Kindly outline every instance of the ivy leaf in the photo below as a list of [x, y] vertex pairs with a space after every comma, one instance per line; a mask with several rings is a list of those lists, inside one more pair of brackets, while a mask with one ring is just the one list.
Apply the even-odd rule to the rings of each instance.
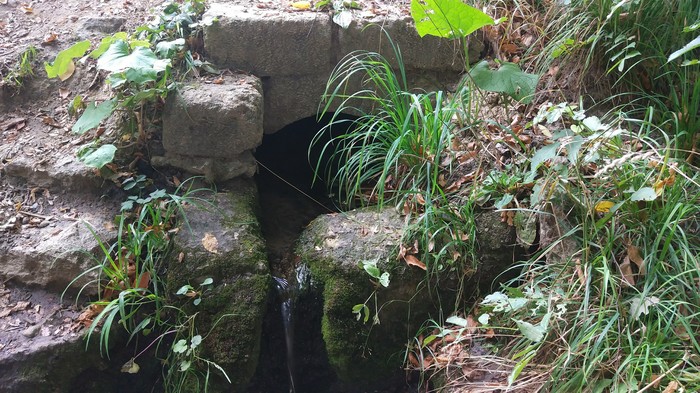
[[346, 29], [349, 27], [352, 21], [352, 12], [348, 10], [343, 10], [333, 16], [333, 22], [340, 26], [341, 28]]
[[69, 48], [59, 52], [53, 63], [44, 62], [45, 68], [48, 78], [55, 78], [57, 77], [63, 81], [69, 78], [72, 74], [75, 67], [73, 60], [75, 58], [82, 57], [91, 45], [89, 39], [75, 44]]
[[98, 105], [96, 102], [90, 103], [81, 116], [72, 128], [72, 131], [77, 134], [82, 134], [98, 126], [102, 121], [110, 116], [117, 107], [117, 99], [110, 99], [112, 100], [107, 100]]
[[508, 62], [502, 63], [499, 68], [495, 70], [491, 70], [487, 61], [483, 60], [472, 68], [470, 72], [475, 84], [480, 88], [487, 91], [506, 94], [515, 100], [527, 105], [532, 101], [540, 75], [523, 72], [517, 64]]
[[200, 335], [196, 335], [192, 337], [191, 341], [190, 348], [194, 349], [201, 344], [202, 340], [202, 336]]
[[115, 153], [117, 149], [115, 145], [109, 144], [104, 145], [96, 149], [92, 149], [90, 148], [83, 151], [79, 152], [78, 156], [80, 161], [82, 161], [85, 165], [99, 169], [103, 167], [107, 164], [113, 161]]
[[385, 287], [388, 287], [390, 282], [390, 274], [387, 272], [383, 272], [379, 278], [378, 278], [381, 285]]
[[479, 10], [464, 3], [460, 0], [411, 0], [411, 14], [414, 20], [417, 32], [422, 38], [426, 35], [431, 35], [446, 38], [459, 38], [464, 37], [485, 26], [496, 24], [493, 19]]
[[178, 353], [184, 353], [187, 349], [187, 341], [183, 339], [179, 339], [174, 345], [173, 348], [173, 352]]

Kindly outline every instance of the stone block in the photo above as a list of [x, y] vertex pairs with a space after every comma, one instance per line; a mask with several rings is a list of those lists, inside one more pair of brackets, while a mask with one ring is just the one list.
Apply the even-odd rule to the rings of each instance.
[[264, 130], [266, 134], [273, 133], [298, 120], [308, 117], [315, 117], [327, 82], [328, 75], [314, 74], [299, 76], [275, 76], [263, 79], [265, 108]]
[[223, 84], [205, 84], [197, 83], [188, 85], [168, 97], [163, 115], [163, 144], [167, 155], [173, 154], [185, 156], [230, 159], [247, 150], [255, 149], [262, 142], [263, 100], [260, 80], [254, 76], [244, 75], [235, 75], [224, 79]]
[[327, 75], [332, 67], [331, 60], [331, 22], [328, 14], [319, 12], [288, 12], [227, 4], [213, 3], [202, 19], [209, 22], [205, 30], [205, 47], [208, 54], [218, 66], [250, 72], [260, 77], [272, 75], [278, 76], [291, 75], [320, 74]]
[[206, 279], [211, 278], [214, 282], [203, 296], [199, 305], [195, 307], [190, 301], [179, 305], [190, 313], [197, 313], [196, 329], [207, 336], [202, 343], [205, 352], [204, 357], [215, 362], [225, 370], [232, 383], [228, 385], [219, 372], [213, 371], [211, 382], [216, 386], [210, 391], [241, 391], [252, 377], [258, 363], [263, 318], [265, 314], [271, 279], [267, 263], [267, 251], [257, 221], [257, 190], [251, 180], [239, 179], [228, 185], [232, 192], [218, 193], [207, 203], [187, 206], [184, 213], [187, 218], [174, 242], [174, 255], [181, 255], [169, 264], [167, 276], [167, 293], [175, 293], [180, 286], [187, 284], [196, 287]]
[[426, 70], [458, 72], [464, 70], [465, 60], [463, 49], [458, 41], [429, 36], [421, 38], [416, 31], [412, 19], [408, 16], [389, 16], [385, 17], [361, 20], [352, 23], [348, 28], [339, 30], [339, 61], [342, 57], [355, 50], [367, 50], [377, 52], [383, 55], [396, 67], [396, 58], [388, 36], [400, 49], [406, 69], [411, 70]]

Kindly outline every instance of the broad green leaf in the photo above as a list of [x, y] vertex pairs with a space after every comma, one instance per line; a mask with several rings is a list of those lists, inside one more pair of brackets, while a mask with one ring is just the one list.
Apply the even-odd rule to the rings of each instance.
[[534, 74], [524, 73], [517, 64], [507, 62], [501, 64], [499, 68], [495, 70], [490, 69], [488, 62], [483, 60], [470, 70], [470, 74], [475, 84], [480, 88], [487, 91], [505, 94], [522, 103], [527, 104], [532, 101], [540, 75]]
[[538, 352], [534, 349], [528, 349], [529, 351], [527, 353], [514, 367], [511, 373], [508, 378], [508, 382], [509, 386], [513, 385], [522, 371], [527, 365], [533, 359]]
[[169, 61], [164, 61], [157, 58], [154, 52], [147, 48], [143, 47], [136, 47], [133, 51], [129, 52], [129, 46], [124, 40], [117, 40], [111, 44], [108, 50], [99, 58], [97, 63], [98, 69], [104, 70], [115, 73], [126, 71], [128, 69], [150, 69], [157, 72], [164, 71], [169, 63]]
[[381, 274], [380, 270], [377, 267], [377, 260], [367, 260], [362, 262], [363, 267], [366, 272], [372, 277], [376, 279], [379, 279]]
[[178, 52], [184, 48], [185, 44], [185, 38], [180, 38], [170, 41], [163, 41], [156, 43], [155, 54], [161, 58], [170, 58], [174, 56]]
[[535, 172], [541, 164], [554, 158], [558, 156], [558, 150], [560, 146], [560, 142], [556, 142], [549, 145], [547, 145], [537, 150], [531, 159], [531, 172]]
[[494, 203], [494, 207], [499, 210], [510, 203], [513, 199], [515, 197], [511, 194], [505, 194], [500, 200]]
[[204, 286], [213, 284], [214, 281], [213, 280], [210, 276], [209, 278], [206, 278], [201, 284], [201, 286]]
[[540, 342], [544, 337], [546, 329], [538, 324], [539, 325], [534, 325], [528, 322], [514, 319], [514, 321], [523, 335], [530, 340], [534, 342]]
[[446, 38], [459, 38], [464, 37], [485, 26], [496, 24], [493, 19], [481, 11], [464, 3], [460, 0], [411, 0], [411, 14], [414, 20], [417, 32], [422, 38], [426, 35], [431, 35]]
[[116, 99], [110, 99], [112, 100], [107, 100], [98, 105], [94, 102], [88, 105], [84, 112], [72, 128], [73, 133], [82, 134], [98, 126], [102, 121], [110, 116], [116, 108], [118, 103]]
[[190, 368], [191, 364], [192, 363], [188, 360], [187, 360], [180, 362], [180, 368], [178, 369], [182, 372], [184, 372], [186, 371]]
[[127, 41], [127, 32], [118, 32], [111, 36], [104, 37], [101, 41], [97, 48], [90, 52], [89, 56], [94, 59], [99, 58], [103, 53], [107, 51], [107, 50], [114, 41], [120, 40]]
[[89, 40], [84, 40], [73, 45], [69, 48], [59, 52], [53, 63], [44, 62], [45, 68], [48, 78], [54, 78], [58, 77], [62, 80], [67, 79], [70, 75], [75, 66], [73, 62], [74, 58], [82, 57], [91, 45]]
[[467, 327], [468, 323], [467, 319], [454, 315], [447, 318], [445, 322], [449, 324], [453, 324], [462, 327]]
[[670, 62], [683, 55], [684, 54], [693, 50], [696, 48], [700, 47], [700, 36], [698, 36], [680, 49], [672, 53], [669, 57], [667, 62]]
[[115, 153], [117, 149], [115, 145], [109, 144], [101, 146], [94, 150], [81, 154], [79, 154], [79, 158], [85, 165], [99, 169], [103, 167], [107, 164], [113, 161]]
[[653, 187], [642, 187], [633, 193], [630, 198], [631, 201], [653, 201], [657, 198], [657, 194]]
[[178, 353], [184, 353], [187, 349], [187, 341], [183, 339], [179, 339], [173, 346], [173, 352]]
[[352, 12], [348, 10], [344, 10], [335, 14], [333, 17], [333, 22], [340, 26], [341, 28], [346, 29], [349, 27], [352, 21]]
[[194, 306], [198, 306], [201, 302], [201, 298], [197, 297], [199, 298], [197, 298], [193, 300], [193, 304]]

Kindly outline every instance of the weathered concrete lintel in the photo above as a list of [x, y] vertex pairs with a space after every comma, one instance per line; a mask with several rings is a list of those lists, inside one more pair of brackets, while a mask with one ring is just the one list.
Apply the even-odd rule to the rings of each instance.
[[[406, 15], [394, 15], [355, 19], [346, 30], [332, 22], [332, 14], [325, 12], [292, 12], [270, 9], [259, 9], [223, 3], [213, 3], [204, 16], [207, 26], [205, 30], [205, 47], [210, 57], [218, 66], [251, 73], [263, 79], [265, 109], [264, 132], [268, 134], [305, 117], [315, 116], [327, 81], [333, 69], [347, 54], [361, 49], [379, 52], [396, 66], [396, 59], [389, 38], [401, 49], [404, 66], [409, 77], [420, 82], [408, 85], [429, 90], [442, 89], [457, 81], [465, 63], [464, 50], [458, 42], [432, 37], [419, 37], [413, 26], [412, 18]], [[469, 48], [470, 61], [476, 61], [484, 47], [480, 40], [474, 38]]]

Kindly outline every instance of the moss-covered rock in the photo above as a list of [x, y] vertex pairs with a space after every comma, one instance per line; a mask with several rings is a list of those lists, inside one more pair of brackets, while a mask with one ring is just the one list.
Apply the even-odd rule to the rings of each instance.
[[232, 386], [215, 384], [215, 391], [242, 390], [255, 372], [259, 354], [262, 322], [266, 309], [270, 280], [265, 244], [261, 236], [256, 216], [257, 202], [255, 185], [247, 180], [236, 181], [232, 192], [215, 194], [212, 204], [191, 205], [186, 208], [186, 219], [175, 241], [174, 252], [175, 258], [169, 265], [167, 279], [168, 293], [173, 294], [183, 285], [190, 285], [196, 289], [206, 278], [212, 278], [213, 284], [202, 296], [201, 303], [195, 306], [189, 301], [185, 307], [188, 313], [197, 313], [196, 326], [198, 333], [205, 337], [203, 357], [216, 363], [224, 369], [232, 382]]
[[[400, 375], [406, 345], [427, 318], [439, 318], [440, 304], [448, 305], [443, 311], [450, 313], [459, 286], [457, 277], [441, 277], [439, 282], [426, 284], [427, 273], [396, 258], [398, 248], [404, 229], [404, 219], [391, 209], [381, 210], [362, 209], [346, 213], [322, 216], [313, 221], [303, 233], [298, 244], [297, 253], [310, 268], [313, 280], [322, 292], [323, 304], [322, 332], [330, 363], [341, 380], [352, 385], [354, 390], [371, 385], [375, 387], [383, 381], [391, 381], [393, 376]], [[523, 251], [516, 246], [514, 229], [501, 222], [499, 213], [485, 212], [476, 217], [479, 246], [479, 258], [476, 275], [466, 282], [466, 288], [476, 288], [477, 281], [489, 282], [516, 260]], [[377, 265], [382, 272], [389, 272], [391, 276], [388, 288], [378, 286], [362, 267], [362, 261], [377, 260]], [[373, 324], [372, 315], [366, 324], [351, 312], [354, 305], [366, 303], [373, 315], [379, 307], [378, 324]]]

